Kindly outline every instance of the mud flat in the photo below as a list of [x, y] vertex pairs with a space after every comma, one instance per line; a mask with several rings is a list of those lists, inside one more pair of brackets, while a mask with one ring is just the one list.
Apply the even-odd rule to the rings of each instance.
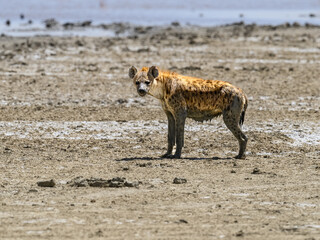
[[[295, 25], [267, 26], [245, 25], [241, 23], [222, 27], [155, 27], [125, 26], [127, 33], [116, 37], [58, 37], [44, 36], [26, 38], [2, 36], [0, 40], [0, 135], [2, 143], [0, 149], [0, 239], [80, 239], [94, 238], [123, 239], [227, 239], [234, 238], [257, 239], [318, 239], [320, 235], [320, 137], [320, 80], [320, 35], [318, 26], [303, 26]], [[237, 153], [237, 143], [220, 118], [201, 124], [188, 119], [183, 159], [174, 160], [158, 158], [166, 149], [166, 118], [158, 102], [151, 97], [139, 98], [126, 73], [131, 64], [138, 67], [155, 65], [184, 74], [210, 79], [226, 80], [244, 89], [250, 99], [244, 127], [249, 139], [246, 161], [231, 158]], [[90, 183], [80, 187], [68, 184], [74, 179], [84, 179], [88, 182], [114, 184], [118, 187], [89, 187]], [[48, 187], [39, 187], [37, 182], [55, 181]]]

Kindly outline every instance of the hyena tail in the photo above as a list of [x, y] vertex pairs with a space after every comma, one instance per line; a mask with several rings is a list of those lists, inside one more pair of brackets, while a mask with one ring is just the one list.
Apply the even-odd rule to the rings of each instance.
[[241, 113], [239, 123], [240, 126], [242, 126], [244, 122], [245, 117], [245, 113], [248, 105], [248, 101], [246, 96], [244, 96], [244, 106]]

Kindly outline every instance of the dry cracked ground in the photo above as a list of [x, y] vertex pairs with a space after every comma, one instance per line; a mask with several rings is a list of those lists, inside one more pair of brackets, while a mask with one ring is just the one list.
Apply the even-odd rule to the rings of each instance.
[[[232, 25], [212, 28], [180, 27], [131, 27], [130, 33], [114, 37], [45, 37], [15, 38], [4, 36], [0, 37], [0, 139], [0, 239], [7, 239], [196, 239], [320, 239], [320, 108], [320, 32], [319, 27]], [[182, 159], [159, 159], [166, 149], [167, 121], [159, 103], [151, 97], [139, 97], [127, 75], [130, 65], [138, 67], [156, 65], [182, 74], [228, 81], [244, 90], [250, 99], [244, 127], [249, 139], [246, 160], [233, 160], [237, 152], [237, 141], [225, 127], [221, 117], [201, 124], [188, 119]]]

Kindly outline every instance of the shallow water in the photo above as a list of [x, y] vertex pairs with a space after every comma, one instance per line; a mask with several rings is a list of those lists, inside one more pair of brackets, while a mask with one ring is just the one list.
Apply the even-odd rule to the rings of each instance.
[[[49, 0], [45, 1], [35, 0], [24, 1], [20, 0], [14, 0], [10, 1], [0, 0], [0, 33], [15, 36], [49, 35], [62, 36], [70, 35], [85, 36], [109, 36], [111, 31], [106, 31], [101, 28], [95, 29], [89, 28], [73, 30], [52, 29], [46, 30], [43, 22], [45, 19], [54, 18], [60, 23], [71, 22], [78, 22], [91, 20], [93, 25], [104, 23], [113, 23], [118, 22], [142, 25], [168, 25], [174, 22], [178, 22], [183, 25], [187, 24], [205, 26], [213, 26], [227, 24], [242, 21], [246, 23], [267, 24], [275, 25], [290, 22], [320, 24], [320, 2], [316, 0], [300, 1], [296, 0], [262, 1], [247, 0], [241, 1], [234, 0], [218, 1], [201, 0], [196, 2], [179, 0], [175, 1], [164, 0], [158, 3], [145, 0], [131, 1], [122, 0], [118, 1], [96, 0], [91, 1], [79, 0], [62, 1], [56, 0]], [[5, 25], [6, 20], [10, 20], [12, 25], [8, 26]], [[20, 19], [20, 14], [24, 14], [24, 19]], [[32, 24], [28, 24], [28, 20], [32, 20]]]

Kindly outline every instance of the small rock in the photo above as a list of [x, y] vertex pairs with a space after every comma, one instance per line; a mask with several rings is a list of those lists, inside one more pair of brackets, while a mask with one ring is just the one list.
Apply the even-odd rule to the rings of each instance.
[[176, 184], [182, 184], [187, 183], [187, 179], [181, 178], [176, 178], [178, 177], [174, 178], [173, 183]]
[[70, 186], [77, 187], [84, 187], [89, 186], [88, 181], [87, 183], [86, 179], [81, 176], [79, 176], [68, 182], [66, 183], [70, 185]]
[[136, 165], [140, 167], [151, 167], [152, 165], [152, 163], [150, 162], [146, 162], [148, 163], [137, 163]]
[[240, 237], [244, 236], [244, 232], [241, 230], [236, 233], [235, 234], [236, 237]]
[[251, 173], [252, 174], [261, 174], [263, 173], [259, 170], [261, 169], [256, 168], [255, 167]]
[[77, 46], [84, 46], [85, 45], [83, 41], [79, 40], [76, 40], [75, 43]]
[[188, 224], [188, 221], [183, 219], [181, 219], [180, 218], [179, 223], [183, 223]]
[[52, 178], [51, 180], [43, 181], [36, 182], [38, 183], [36, 184], [40, 187], [53, 187], [55, 186], [55, 182]]
[[124, 186], [129, 187], [138, 187], [140, 183], [138, 182], [127, 182], [127, 180], [124, 184]]
[[35, 189], [31, 189], [27, 192], [30, 193], [38, 192], [39, 191]]
[[103, 237], [103, 233], [101, 229], [99, 229], [95, 234], [97, 235], [95, 236], [102, 237]]
[[276, 57], [276, 54], [272, 52], [271, 51], [268, 55], [270, 56], [268, 57]]
[[87, 180], [89, 186], [94, 187], [110, 187], [110, 185], [108, 181], [109, 180], [107, 180], [100, 178], [89, 178], [91, 179], [86, 179], [86, 182]]
[[119, 98], [121, 99], [117, 99], [116, 101], [119, 105], [120, 104], [128, 103], [128, 100], [126, 99]]
[[187, 66], [183, 68], [180, 69], [183, 70], [188, 70], [192, 71], [201, 70], [201, 67], [195, 66]]
[[235, 170], [231, 170], [231, 173], [236, 173], [236, 171]]

